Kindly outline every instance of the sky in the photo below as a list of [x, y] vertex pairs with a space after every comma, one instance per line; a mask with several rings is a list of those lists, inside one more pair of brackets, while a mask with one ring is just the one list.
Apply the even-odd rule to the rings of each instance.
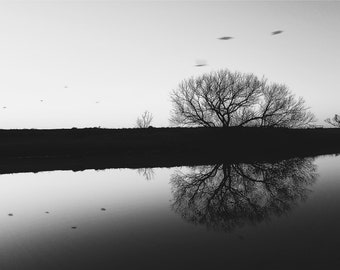
[[[67, 128], [76, 127], [131, 128], [136, 126], [136, 119], [146, 110], [153, 114], [153, 127], [168, 127], [171, 108], [170, 94], [183, 79], [224, 68], [266, 77], [269, 81], [286, 84], [297, 97], [303, 97], [311, 111], [315, 114], [319, 124], [328, 126], [323, 120], [340, 112], [340, 2], [332, 1], [309, 2], [255, 1], [240, 2], [230, 1], [190, 1], [186, 2], [168, 1], [136, 1], [132, 2], [102, 1], [0, 1], [0, 129], [21, 128]], [[280, 35], [270, 35], [274, 30], [284, 30]], [[233, 36], [231, 40], [218, 40], [223, 36]], [[208, 65], [200, 67], [194, 65], [202, 62]]]

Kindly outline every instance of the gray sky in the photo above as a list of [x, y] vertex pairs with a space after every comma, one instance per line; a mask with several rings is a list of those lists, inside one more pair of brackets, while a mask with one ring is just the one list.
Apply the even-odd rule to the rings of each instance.
[[[146, 109], [154, 114], [153, 126], [167, 126], [171, 106], [169, 93], [185, 78], [223, 68], [228, 68], [234, 71], [251, 72], [261, 77], [265, 76], [271, 81], [287, 84], [293, 93], [303, 97], [322, 125], [324, 119], [340, 112], [340, 2], [255, 2], [211, 2], [191, 1], [187, 2], [163, 1], [154, 2], [138, 1], [133, 2], [97, 1], [32, 1], [18, 2], [0, 1], [0, 128], [51, 128], [96, 126], [109, 127], [134, 127], [136, 119]], [[207, 66], [195, 67], [196, 61], [206, 61]], [[216, 38], [231, 35], [234, 39], [222, 41]], [[271, 31], [284, 30], [282, 34], [272, 36]]]

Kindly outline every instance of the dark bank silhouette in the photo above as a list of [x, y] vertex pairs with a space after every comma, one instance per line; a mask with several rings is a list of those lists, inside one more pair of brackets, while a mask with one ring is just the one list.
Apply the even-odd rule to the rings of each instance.
[[229, 128], [168, 128], [124, 129], [96, 129], [34, 130], [0, 130], [0, 174], [22, 172], [32, 172], [58, 170], [73, 170], [119, 168], [141, 168], [187, 166], [217, 164], [223, 162], [235, 163], [239, 162], [272, 161], [294, 157], [304, 157], [340, 153], [340, 147], [338, 143], [340, 135], [340, 129], [298, 129], [264, 128], [245, 128], [231, 127]]
[[173, 196], [172, 208], [186, 220], [196, 224], [202, 224], [212, 229], [229, 231], [247, 224], [255, 224], [265, 220], [269, 220], [271, 216], [281, 216], [289, 211], [300, 202], [306, 199], [309, 193], [309, 188], [316, 180], [316, 167], [311, 158], [294, 158], [273, 163], [262, 163], [256, 162], [248, 164], [244, 163], [234, 164], [227, 163], [205, 166], [193, 167], [187, 174], [180, 171], [172, 175], [171, 180]]

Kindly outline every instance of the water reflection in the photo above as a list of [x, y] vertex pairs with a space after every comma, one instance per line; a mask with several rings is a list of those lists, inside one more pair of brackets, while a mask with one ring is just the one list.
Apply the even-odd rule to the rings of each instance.
[[237, 227], [247, 224], [255, 224], [262, 221], [267, 220], [274, 215], [279, 216], [286, 213], [296, 205], [307, 198], [310, 192], [309, 188], [315, 181], [317, 175], [315, 166], [312, 158], [296, 158], [273, 163], [231, 164], [218, 164], [210, 166], [202, 166], [192, 167], [189, 172], [176, 171], [171, 177], [172, 190], [173, 196], [172, 206], [173, 210], [181, 215], [185, 220], [197, 224], [203, 224], [210, 228], [221, 230], [230, 231]]
[[[272, 163], [232, 164], [228, 163], [209, 166], [172, 168], [154, 168], [154, 180], [148, 181], [135, 170], [127, 169], [98, 171], [90, 170], [80, 172], [62, 171], [47, 173], [0, 175], [0, 269], [52, 269], [202, 269], [225, 268], [226, 264], [233, 269], [338, 269], [340, 264], [338, 257], [340, 218], [340, 166], [340, 157], [329, 156], [312, 159], [294, 159]], [[207, 230], [205, 226], [221, 230], [217, 233]], [[236, 228], [246, 224], [257, 224], [257, 226], [245, 226], [241, 229]], [[316, 164], [318, 169], [318, 180], [314, 185], [316, 174]], [[283, 218], [273, 217], [290, 212]], [[196, 227], [186, 220], [202, 225]], [[169, 208], [169, 200], [176, 212]], [[307, 198], [306, 203], [298, 203]]]
[[137, 169], [138, 174], [142, 176], [147, 180], [148, 180], [148, 181], [153, 179], [155, 175], [153, 168], [141, 168]]

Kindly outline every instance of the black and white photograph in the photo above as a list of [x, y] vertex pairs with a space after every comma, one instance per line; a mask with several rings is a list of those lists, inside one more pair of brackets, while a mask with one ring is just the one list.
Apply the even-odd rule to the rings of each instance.
[[222, 269], [301, 270], [340, 269], [340, 1], [220, 0], [134, 0], [0, 0], [0, 270], [135, 270], [144, 269], [195, 270]]

